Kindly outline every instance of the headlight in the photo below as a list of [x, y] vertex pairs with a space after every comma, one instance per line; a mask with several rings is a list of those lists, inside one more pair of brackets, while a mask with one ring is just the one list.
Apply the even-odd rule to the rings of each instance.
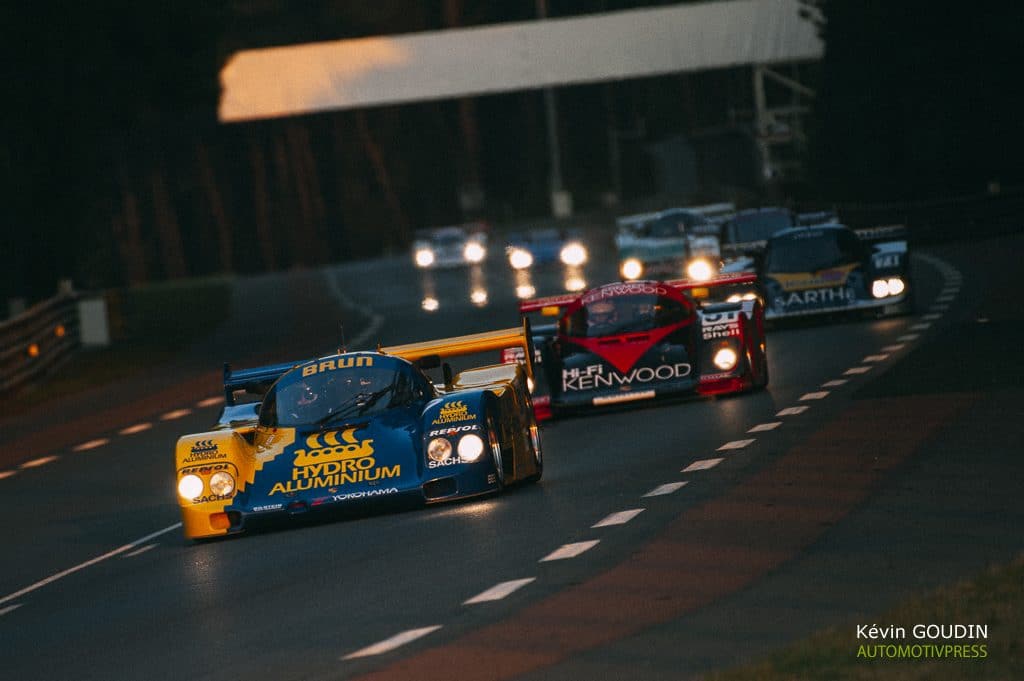
[[210, 490], [215, 494], [221, 496], [226, 496], [232, 494], [235, 488], [235, 482], [233, 477], [228, 473], [224, 471], [218, 471], [211, 476], [209, 483]]
[[458, 444], [458, 453], [461, 460], [468, 462], [472, 462], [477, 460], [483, 452], [484, 448], [483, 440], [477, 435], [473, 434], [467, 434], [462, 437]]
[[872, 286], [872, 295], [876, 298], [884, 298], [890, 294], [890, 289], [887, 281], [879, 279], [880, 280], [874, 280]]
[[428, 458], [436, 462], [442, 462], [450, 458], [452, 451], [451, 443], [447, 439], [439, 437], [429, 441], [427, 452]]
[[899, 295], [904, 292], [906, 287], [902, 279], [897, 277], [888, 279], [887, 283], [890, 295], [895, 296]]
[[571, 266], [578, 266], [584, 264], [587, 260], [588, 256], [586, 248], [580, 243], [573, 242], [568, 244], [561, 249], [560, 256], [561, 261], [566, 265]]
[[478, 306], [482, 306], [486, 304], [488, 300], [488, 294], [486, 290], [481, 288], [471, 290], [470, 297], [471, 302]]
[[483, 246], [479, 243], [475, 241], [470, 241], [465, 245], [463, 253], [465, 260], [471, 263], [479, 263], [484, 259], [486, 252]]
[[741, 294], [731, 294], [726, 300], [727, 302], [732, 303], [741, 302], [742, 298]]
[[416, 264], [420, 267], [428, 267], [434, 263], [435, 257], [433, 251], [429, 249], [423, 248], [416, 251], [415, 256]]
[[638, 279], [643, 274], [643, 264], [637, 259], [631, 258], [624, 261], [621, 265], [620, 270], [623, 277], [628, 280]]
[[528, 391], [532, 394], [534, 390], [535, 385], [533, 379], [529, 377], [527, 377], [527, 383]]
[[738, 358], [736, 352], [730, 348], [720, 348], [715, 354], [713, 358], [713, 362], [721, 371], [729, 371], [735, 367]]
[[202, 495], [204, 487], [202, 480], [197, 475], [190, 474], [182, 477], [178, 483], [178, 492], [181, 497], [188, 499], [193, 499]]
[[687, 267], [687, 278], [693, 281], [705, 281], [711, 279], [714, 274], [714, 269], [708, 261], [703, 259], [698, 259], [690, 262]]
[[439, 302], [436, 298], [430, 297], [425, 297], [421, 303], [421, 307], [426, 311], [431, 312], [435, 311], [439, 309]]
[[572, 276], [566, 279], [564, 286], [566, 290], [572, 292], [581, 291], [586, 288], [586, 282], [582, 277]]
[[536, 294], [536, 290], [534, 286], [527, 284], [516, 286], [516, 292], [517, 298], [522, 299], [527, 299], [532, 297]]
[[514, 248], [509, 253], [509, 261], [511, 266], [515, 269], [519, 270], [527, 268], [532, 265], [534, 260], [532, 254], [526, 250], [518, 248]]

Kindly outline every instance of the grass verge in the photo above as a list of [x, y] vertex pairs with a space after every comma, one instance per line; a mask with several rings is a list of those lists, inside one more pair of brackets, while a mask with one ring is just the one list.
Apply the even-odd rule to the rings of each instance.
[[[914, 598], [871, 620], [828, 629], [779, 651], [756, 663], [709, 674], [706, 681], [782, 681], [824, 679], [841, 681], [892, 680], [906, 681], [959, 679], [1024, 680], [1024, 558], [1023, 554], [1010, 564], [990, 568], [980, 575]], [[915, 624], [932, 625], [988, 625], [988, 638], [966, 640], [918, 640], [912, 635]], [[856, 638], [857, 624], [905, 627], [906, 638], [899, 640], [870, 640]], [[946, 657], [929, 656], [922, 646], [976, 645], [969, 653], [978, 657], [958, 658], [947, 652]], [[901, 658], [885, 653], [871, 657], [866, 656], [876, 646], [889, 647], [894, 645], [910, 647], [918, 656]]]

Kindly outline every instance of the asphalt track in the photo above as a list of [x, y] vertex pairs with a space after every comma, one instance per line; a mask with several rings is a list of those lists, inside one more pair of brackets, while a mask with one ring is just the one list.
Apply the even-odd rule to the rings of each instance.
[[[747, 659], [826, 625], [850, 626], [851, 656], [858, 645], [852, 630], [904, 595], [973, 572], [1019, 553], [1024, 514], [1020, 501], [1021, 359], [1012, 352], [1024, 330], [1024, 314], [1012, 288], [1021, 237], [932, 249], [914, 263], [920, 310], [912, 317], [773, 328], [768, 343], [772, 382], [765, 393], [604, 413], [544, 427], [545, 480], [479, 501], [298, 527], [215, 542], [189, 543], [181, 538], [173, 487], [172, 447], [179, 434], [208, 427], [216, 416], [220, 360], [299, 359], [340, 344], [339, 318], [353, 348], [424, 339], [514, 325], [514, 280], [498, 259], [479, 270], [439, 272], [427, 282], [401, 258], [238, 281], [231, 320], [173, 367], [154, 368], [138, 378], [0, 420], [0, 494], [5, 514], [0, 571], [0, 679], [682, 679]], [[563, 277], [555, 270], [531, 282], [540, 293], [553, 292]], [[585, 273], [592, 284], [611, 277], [611, 262], [598, 262]], [[433, 313], [421, 307], [428, 295], [439, 302]]]

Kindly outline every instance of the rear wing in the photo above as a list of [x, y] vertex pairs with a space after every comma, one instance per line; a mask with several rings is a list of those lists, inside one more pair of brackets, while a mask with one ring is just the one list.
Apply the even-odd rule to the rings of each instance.
[[433, 356], [440, 358], [460, 356], [502, 349], [510, 347], [522, 347], [525, 355], [531, 359], [525, 363], [527, 375], [532, 379], [533, 373], [532, 363], [533, 351], [532, 335], [529, 320], [524, 319], [522, 326], [487, 332], [422, 342], [378, 348], [379, 352], [403, 358], [412, 362]]
[[230, 364], [224, 363], [223, 380], [226, 404], [232, 406], [236, 404], [235, 393], [239, 391], [260, 396], [264, 395], [278, 378], [291, 369], [307, 360], [296, 361], [238, 370], [232, 370]]
[[720, 275], [706, 281], [694, 281], [685, 279], [665, 281], [665, 283], [680, 290], [689, 291], [725, 286], [736, 285], [754, 284], [758, 281], [756, 273], [740, 273], [736, 274]]
[[901, 240], [906, 240], [909, 234], [909, 232], [905, 225], [898, 224], [867, 228], [862, 228], [854, 230], [859, 239], [864, 242], [870, 243]]

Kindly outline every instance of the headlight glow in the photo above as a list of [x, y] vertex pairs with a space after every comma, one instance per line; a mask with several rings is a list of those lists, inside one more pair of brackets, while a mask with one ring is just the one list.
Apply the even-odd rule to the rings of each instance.
[[884, 280], [878, 279], [880, 280], [874, 280], [872, 284], [872, 295], [876, 298], [884, 298], [890, 294], [890, 289], [888, 283]]
[[516, 294], [517, 298], [522, 299], [527, 299], [532, 297], [536, 294], [536, 290], [534, 286], [527, 284], [516, 286]]
[[730, 348], [720, 348], [715, 354], [713, 358], [713, 362], [721, 371], [729, 371], [735, 367], [738, 359], [736, 352]]
[[526, 250], [518, 248], [514, 248], [509, 253], [509, 261], [511, 266], [515, 269], [519, 270], [528, 268], [532, 265], [534, 260], [532, 254]]
[[727, 302], [732, 303], [741, 302], [742, 298], [740, 294], [731, 294], [726, 300]]
[[446, 438], [438, 437], [429, 442], [427, 450], [427, 455], [430, 460], [441, 463], [451, 457], [452, 451], [451, 443]]
[[421, 303], [421, 307], [426, 311], [431, 312], [435, 311], [439, 309], [439, 302], [436, 298], [430, 297], [425, 297]]
[[478, 288], [471, 291], [470, 298], [471, 302], [478, 306], [482, 306], [486, 304], [488, 300], [488, 294], [486, 290], [481, 288]]
[[480, 243], [475, 241], [470, 241], [465, 245], [463, 253], [465, 260], [471, 263], [480, 263], [485, 257], [486, 251]]
[[434, 263], [435, 259], [433, 251], [425, 248], [421, 248], [415, 252], [415, 258], [416, 264], [420, 267], [429, 267]]
[[623, 277], [628, 280], [634, 280], [639, 278], [643, 272], [643, 265], [637, 258], [629, 258], [622, 263], [620, 270]]
[[221, 496], [226, 496], [232, 494], [235, 488], [235, 481], [233, 477], [225, 471], [217, 471], [211, 477], [209, 483], [210, 490], [215, 494]]
[[893, 296], [899, 295], [904, 292], [906, 287], [902, 279], [897, 277], [888, 279], [887, 283], [889, 290], [889, 294]]
[[562, 248], [560, 254], [560, 259], [565, 265], [572, 266], [578, 266], [584, 264], [588, 258], [588, 254], [586, 248], [581, 244], [577, 242], [571, 242]]
[[585, 280], [581, 277], [571, 276], [563, 283], [566, 290], [572, 292], [581, 291], [586, 288], [587, 285]]
[[471, 433], [463, 436], [459, 441], [458, 446], [458, 452], [459, 456], [463, 461], [472, 462], [478, 460], [484, 449], [484, 444], [482, 439], [477, 435]]
[[688, 279], [695, 281], [705, 281], [712, 278], [714, 274], [714, 269], [708, 261], [703, 259], [696, 259], [689, 263], [686, 270]]
[[190, 474], [182, 477], [178, 483], [178, 492], [181, 497], [188, 499], [193, 499], [202, 495], [204, 487], [202, 480], [197, 475]]
[[533, 379], [529, 377], [527, 377], [527, 383], [528, 391], [532, 394], [534, 390], [535, 385]]

